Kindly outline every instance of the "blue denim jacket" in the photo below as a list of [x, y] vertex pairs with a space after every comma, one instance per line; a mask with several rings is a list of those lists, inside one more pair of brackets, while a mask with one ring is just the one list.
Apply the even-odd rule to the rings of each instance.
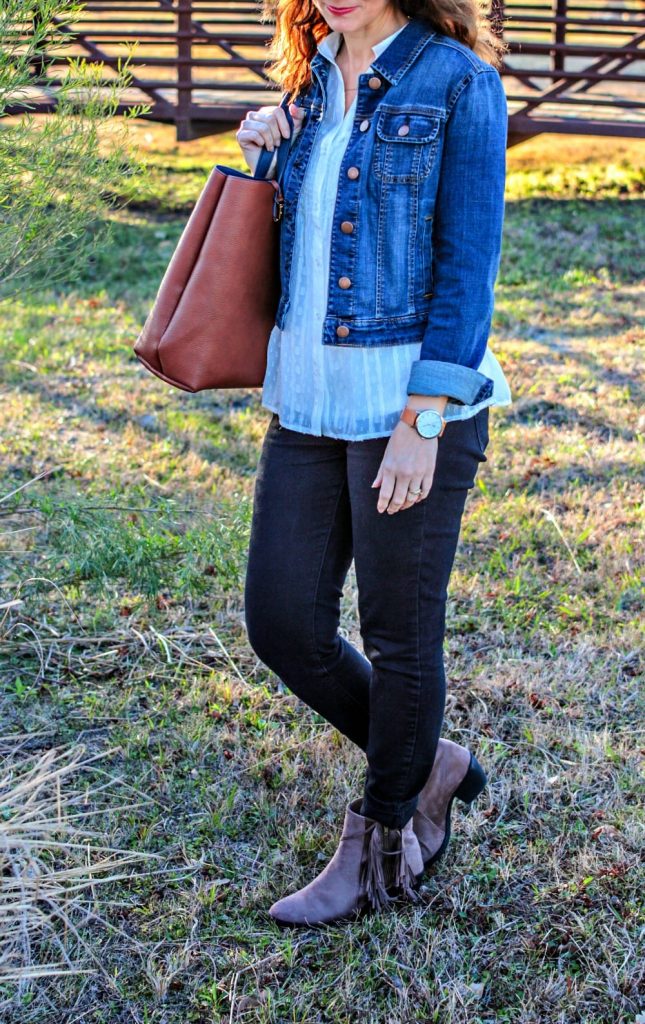
[[[372, 65], [374, 71], [359, 75], [356, 115], [340, 171], [332, 230], [329, 284], [323, 332], [324, 345], [367, 346], [422, 342], [419, 359], [412, 364], [407, 394], [446, 395], [456, 403], [475, 404], [492, 395], [493, 381], [477, 370], [486, 350], [494, 303], [493, 293], [501, 253], [506, 165], [507, 109], [505, 93], [498, 71], [462, 44], [413, 17]], [[280, 231], [280, 296], [275, 322], [282, 330], [290, 303], [289, 282], [295, 235], [296, 208], [313, 142], [326, 104], [326, 86], [331, 64], [318, 52], [311, 61], [312, 82], [294, 101], [306, 111], [302, 127], [291, 143], [282, 178], [284, 208]]]

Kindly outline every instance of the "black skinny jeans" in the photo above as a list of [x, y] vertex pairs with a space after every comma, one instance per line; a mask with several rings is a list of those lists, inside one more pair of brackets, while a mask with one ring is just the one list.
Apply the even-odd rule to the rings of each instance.
[[[377, 512], [378, 488], [371, 488], [389, 438], [348, 441], [298, 432], [282, 427], [273, 413], [264, 438], [257, 473], [245, 590], [245, 616], [250, 644], [259, 658], [282, 679], [284, 685], [366, 752], [367, 764], [362, 813], [392, 828], [402, 827], [415, 811], [419, 794], [431, 773], [443, 720], [445, 693], [443, 654], [447, 587], [454, 559], [465, 502], [488, 443], [488, 407], [469, 419], [449, 422], [439, 442], [435, 474], [429, 497], [395, 514]], [[341, 591], [353, 557], [355, 564], [363, 654], [338, 633]]]

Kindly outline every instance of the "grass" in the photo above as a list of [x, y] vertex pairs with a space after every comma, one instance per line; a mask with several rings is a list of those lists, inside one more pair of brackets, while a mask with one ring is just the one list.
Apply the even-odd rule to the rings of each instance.
[[[639, 548], [642, 465], [638, 244], [643, 232], [638, 146], [623, 140], [595, 140], [541, 137], [509, 151], [507, 223], [491, 344], [509, 378], [515, 404], [492, 412], [489, 458], [470, 497], [450, 593], [446, 646], [449, 687], [444, 734], [473, 747], [488, 770], [491, 786], [469, 814], [456, 813], [450, 852], [424, 884], [422, 903], [324, 932], [281, 933], [267, 919], [268, 904], [314, 877], [334, 850], [346, 802], [360, 791], [363, 761], [348, 741], [302, 704], [256, 658], [246, 641], [241, 596], [255, 468], [267, 417], [256, 391], [180, 393], [145, 373], [131, 349], [188, 210], [212, 162], [239, 162], [232, 135], [175, 146], [168, 129], [136, 128], [153, 168], [154, 186], [114, 219], [110, 245], [70, 289], [24, 297], [3, 310], [0, 421], [0, 708], [4, 733], [21, 736], [21, 751], [35, 759], [80, 742], [119, 783], [140, 794], [104, 824], [109, 848], [157, 855], [169, 873], [141, 874], [102, 887], [103, 926], [86, 920], [81, 935], [102, 969], [63, 931], [60, 938], [86, 974], [66, 974], [26, 985], [0, 979], [0, 997], [13, 1001], [12, 1020], [27, 1024], [179, 1024], [221, 1022], [528, 1024], [636, 1024], [642, 1011], [642, 874], [639, 870], [640, 724], [639, 689], [642, 607]], [[343, 628], [358, 645], [355, 580], [350, 572], [343, 601]], [[31, 962], [46, 959], [47, 949], [33, 948]]]
[[[130, 877], [131, 865], [149, 858], [137, 852], [97, 844], [97, 821], [119, 815], [118, 789], [113, 780], [93, 787], [89, 780], [98, 760], [109, 756], [109, 750], [88, 759], [81, 745], [65, 750], [48, 749], [43, 753], [25, 754], [22, 749], [28, 736], [15, 735], [0, 741], [5, 773], [0, 783], [0, 866], [3, 883], [0, 905], [2, 985], [0, 1011], [10, 1011], [12, 989], [15, 1003], [30, 1002], [34, 980], [102, 971], [100, 960], [79, 932], [88, 923], [111, 926], [104, 918], [112, 906], [98, 895], [104, 886]], [[79, 967], [75, 961], [80, 956], [89, 967]], [[126, 792], [127, 802], [132, 805], [132, 792]], [[76, 789], [69, 787], [75, 779]]]

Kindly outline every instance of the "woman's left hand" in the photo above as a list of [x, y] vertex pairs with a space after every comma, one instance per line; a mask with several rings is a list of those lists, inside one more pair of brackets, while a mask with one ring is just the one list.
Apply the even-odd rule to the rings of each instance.
[[[391, 434], [376, 477], [371, 486], [380, 488], [377, 506], [378, 513], [386, 511], [390, 514], [406, 509], [427, 497], [432, 486], [438, 449], [438, 438], [422, 438], [415, 428], [400, 420]], [[432, 408], [442, 414], [449, 397], [441, 396], [409, 395], [408, 405], [418, 410]], [[421, 492], [410, 496], [409, 490]]]
[[[427, 497], [432, 485], [438, 448], [438, 438], [423, 438], [405, 422], [399, 422], [394, 429], [387, 444], [377, 476], [371, 486], [380, 488], [377, 505], [378, 513], [386, 511], [390, 514], [406, 509]], [[414, 491], [421, 490], [420, 494], [409, 496], [408, 489]]]

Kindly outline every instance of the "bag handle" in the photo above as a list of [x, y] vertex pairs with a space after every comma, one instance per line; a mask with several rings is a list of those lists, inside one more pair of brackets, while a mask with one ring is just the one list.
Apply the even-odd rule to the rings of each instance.
[[265, 178], [276, 151], [277, 152], [276, 181], [280, 182], [293, 136], [294, 122], [288, 108], [290, 93], [286, 93], [279, 105], [283, 108], [288, 122], [291, 134], [288, 138], [282, 137], [277, 149], [271, 152], [265, 147], [262, 149], [253, 177], [257, 179], [260, 178]]

